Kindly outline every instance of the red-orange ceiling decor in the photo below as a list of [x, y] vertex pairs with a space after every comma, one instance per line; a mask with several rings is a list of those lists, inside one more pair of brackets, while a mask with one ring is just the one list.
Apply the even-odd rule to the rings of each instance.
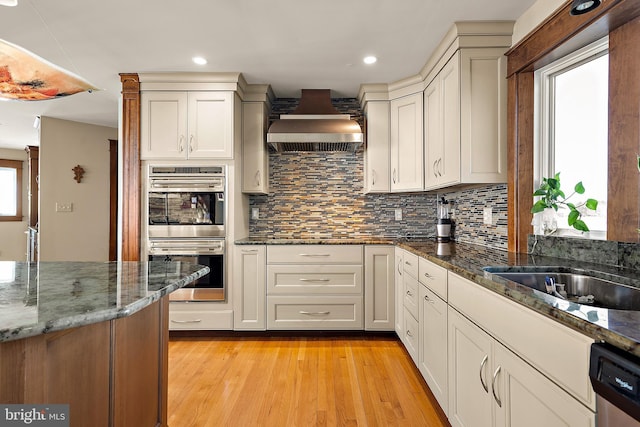
[[30, 101], [44, 100], [62, 97], [86, 91], [98, 90], [84, 79], [58, 66], [19, 46], [0, 39], [0, 98], [15, 100]]

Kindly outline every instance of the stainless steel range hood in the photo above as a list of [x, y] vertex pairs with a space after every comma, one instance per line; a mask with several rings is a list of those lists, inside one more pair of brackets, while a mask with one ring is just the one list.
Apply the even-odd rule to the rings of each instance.
[[326, 151], [346, 151], [355, 152], [363, 142], [363, 133], [358, 123], [350, 119], [350, 115], [340, 113], [332, 106], [329, 89], [303, 89], [299, 104], [292, 114], [284, 114], [280, 116], [280, 120], [275, 120], [268, 129], [267, 141], [277, 152]]

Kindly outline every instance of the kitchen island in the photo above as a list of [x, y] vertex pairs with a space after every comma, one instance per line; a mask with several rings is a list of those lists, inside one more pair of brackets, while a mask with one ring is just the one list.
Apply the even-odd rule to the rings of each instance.
[[0, 262], [0, 403], [69, 404], [70, 426], [166, 426], [167, 405], [168, 294], [207, 274], [208, 267], [177, 262], [42, 262], [38, 263]]

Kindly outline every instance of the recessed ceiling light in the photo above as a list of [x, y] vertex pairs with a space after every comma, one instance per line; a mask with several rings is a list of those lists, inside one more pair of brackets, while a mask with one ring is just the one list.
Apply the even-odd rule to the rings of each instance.
[[377, 61], [377, 58], [374, 56], [366, 56], [363, 60], [364, 63], [368, 65], [373, 64]]
[[7, 6], [17, 6], [17, 0], [0, 0], [0, 5]]
[[192, 60], [195, 64], [200, 65], [205, 65], [207, 64], [207, 60], [205, 58], [201, 57], [193, 57]]

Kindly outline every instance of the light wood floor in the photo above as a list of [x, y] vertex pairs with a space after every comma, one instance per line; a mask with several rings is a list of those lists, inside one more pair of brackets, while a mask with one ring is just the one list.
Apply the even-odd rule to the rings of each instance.
[[172, 338], [169, 344], [169, 372], [168, 419], [170, 427], [265, 426], [448, 426], [447, 421], [419, 373], [401, 344], [395, 337], [388, 336], [320, 337], [240, 337]]

